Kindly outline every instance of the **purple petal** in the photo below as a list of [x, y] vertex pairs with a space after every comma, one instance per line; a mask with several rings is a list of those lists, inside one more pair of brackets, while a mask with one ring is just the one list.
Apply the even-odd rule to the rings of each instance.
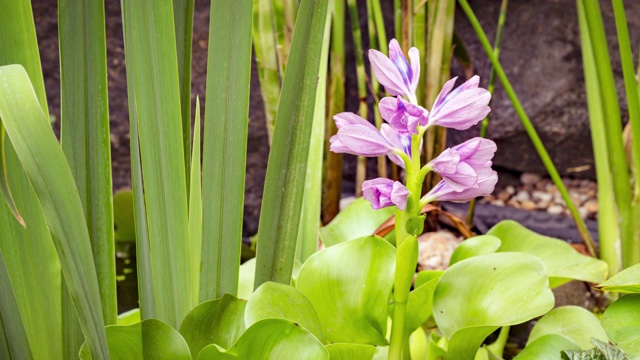
[[411, 89], [412, 80], [414, 76], [413, 74], [413, 70], [410, 66], [399, 44], [396, 39], [392, 39], [389, 44], [389, 58], [394, 64], [398, 70], [402, 77], [404, 85], [407, 89]]
[[345, 126], [352, 125], [366, 125], [368, 124], [375, 128], [371, 123], [365, 119], [354, 113], [350, 112], [344, 112], [342, 113], [336, 114], [333, 118], [335, 122], [338, 129], [340, 129]]
[[454, 147], [453, 149], [459, 153], [461, 160], [466, 161], [474, 165], [480, 166], [485, 164], [492, 159], [497, 149], [495, 142], [484, 138], [476, 137]]
[[391, 193], [391, 201], [401, 210], [405, 210], [406, 206], [407, 200], [409, 193], [408, 189], [402, 184], [396, 180], [393, 185]]
[[410, 80], [410, 88], [414, 93], [419, 82], [420, 72], [420, 61], [419, 50], [413, 46], [409, 51], [408, 54], [411, 62], [412, 76]]
[[398, 206], [399, 209], [403, 210], [406, 206], [407, 198], [409, 193], [405, 186], [399, 182], [384, 178], [378, 178], [376, 179], [364, 181], [362, 185], [363, 197], [370, 202], [373, 209], [378, 209], [394, 205]]
[[386, 120], [392, 128], [402, 134], [417, 134], [418, 132], [417, 128], [418, 124], [425, 125], [428, 121], [427, 117], [428, 113], [424, 108], [413, 104], [399, 96], [396, 98], [390, 97], [386, 97], [380, 100], [379, 107], [382, 118]]
[[441, 201], [463, 202], [467, 202], [477, 197], [489, 195], [494, 189], [498, 179], [496, 172], [489, 169], [491, 171], [485, 176], [478, 179], [477, 187], [467, 188], [465, 190], [457, 192], [452, 189], [444, 180], [437, 184], [429, 193], [426, 197], [429, 199]]
[[405, 95], [409, 90], [405, 84], [402, 76], [392, 61], [382, 53], [376, 50], [371, 49], [369, 52], [369, 58], [373, 72], [378, 81], [385, 87], [386, 91], [392, 95]]
[[337, 135], [335, 135], [330, 138], [330, 151], [334, 152], [335, 153], [348, 153], [350, 152], [349, 148], [342, 144], [339, 139]]
[[436, 99], [432, 108], [432, 111], [442, 105], [442, 104], [445, 100], [445, 98], [451, 91], [455, 85], [457, 78], [458, 77], [454, 77], [448, 81], [444, 84], [442, 89], [436, 98]]
[[460, 155], [454, 150], [450, 149], [446, 149], [437, 157], [430, 162], [432, 169], [437, 173], [443, 176], [450, 174], [453, 174], [456, 170], [460, 161]]
[[349, 150], [344, 152], [356, 155], [363, 156], [378, 156], [385, 155], [394, 150], [394, 146], [385, 139], [375, 127], [368, 123], [369, 126], [365, 125], [352, 125], [341, 128], [336, 135], [340, 144]]

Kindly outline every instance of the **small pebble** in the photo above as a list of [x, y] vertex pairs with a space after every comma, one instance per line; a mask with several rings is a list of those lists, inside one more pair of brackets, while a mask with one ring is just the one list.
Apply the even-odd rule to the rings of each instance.
[[534, 191], [532, 194], [532, 198], [541, 202], [545, 202], [548, 203], [553, 199], [553, 195], [549, 193], [540, 191]]
[[515, 196], [514, 199], [520, 202], [522, 202], [530, 200], [530, 196], [528, 192], [524, 190], [520, 190]]
[[592, 213], [597, 213], [598, 211], [598, 201], [594, 199], [593, 199], [584, 203], [583, 207], [587, 212]]
[[555, 204], [550, 206], [546, 209], [549, 214], [556, 215], [562, 214], [564, 212], [564, 208], [562, 206]]
[[536, 205], [533, 201], [529, 200], [526, 200], [521, 202], [521, 208], [527, 210], [534, 210], [536, 209]]
[[534, 185], [542, 180], [542, 178], [540, 175], [532, 173], [523, 173], [520, 178], [521, 183], [524, 185]]

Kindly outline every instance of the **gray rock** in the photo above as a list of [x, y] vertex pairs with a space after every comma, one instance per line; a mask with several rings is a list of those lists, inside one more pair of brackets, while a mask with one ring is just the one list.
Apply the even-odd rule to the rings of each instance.
[[[502, 65], [526, 111], [561, 174], [568, 174], [585, 165], [591, 167], [575, 174], [582, 177], [595, 178], [582, 65], [578, 22], [575, 0], [548, 0], [544, 1], [513, 1], [509, 3], [500, 57]], [[501, 85], [498, 80], [493, 101], [493, 108], [488, 136], [496, 141], [499, 148], [494, 160], [495, 166], [510, 170], [547, 173]], [[464, 13], [459, 8], [456, 17], [456, 31], [467, 47], [475, 65], [475, 72], [481, 76], [481, 85], [486, 86], [488, 82], [490, 63]], [[623, 117], [627, 118], [622, 74], [617, 47], [615, 26], [610, 1], [601, 3]], [[500, 5], [500, 1], [471, 1], [471, 5], [489, 37], [493, 42]], [[630, 15], [640, 12], [640, 2], [629, 1], [625, 3], [632, 46], [640, 44], [640, 17]], [[463, 132], [450, 130], [449, 144], [458, 143], [478, 134], [478, 126]], [[454, 60], [453, 75], [463, 75]]]

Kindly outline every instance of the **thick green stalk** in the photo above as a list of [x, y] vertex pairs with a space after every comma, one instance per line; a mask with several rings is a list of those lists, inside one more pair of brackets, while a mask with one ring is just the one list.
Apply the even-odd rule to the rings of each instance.
[[[367, 91], [366, 88], [366, 71], [365, 71], [361, 32], [358, 13], [358, 6], [356, 0], [347, 0], [349, 11], [354, 48], [356, 64], [357, 85], [359, 101], [358, 113], [363, 119], [368, 119]], [[366, 178], [366, 157], [358, 156], [357, 162], [355, 188], [356, 196], [362, 196], [362, 184]]]
[[571, 199], [565, 186], [558, 172], [535, 129], [524, 109], [491, 46], [484, 31], [475, 15], [466, 0], [459, 0], [459, 3], [467, 16], [492, 64], [507, 94], [527, 133], [551, 178], [558, 189], [563, 199], [566, 203], [573, 217], [580, 235], [584, 242], [587, 249], [592, 256], [596, 255], [593, 239], [589, 233], [584, 222], [580, 216], [575, 205]]
[[[506, 15], [508, 0], [502, 0], [495, 39], [493, 50], [495, 55], [499, 60], [503, 29], [506, 19]], [[469, 227], [473, 226], [476, 200], [475, 198], [470, 201], [468, 209], [466, 222]], [[487, 89], [491, 95], [494, 95], [496, 74], [492, 65], [490, 71], [488, 88]], [[481, 126], [480, 137], [485, 138], [487, 134], [490, 118], [490, 113], [482, 120]], [[491, 106], [493, 98], [489, 101], [489, 106]]]
[[598, 215], [598, 226], [600, 258], [608, 264], [610, 277], [620, 270], [620, 261], [617, 249], [620, 245], [620, 232], [618, 214], [615, 204], [614, 198], [612, 174], [610, 171], [606, 131], [606, 122], [603, 109], [602, 97], [591, 40], [589, 33], [590, 29], [587, 24], [584, 9], [584, 5], [581, 0], [577, 0], [577, 4], [580, 28], [583, 64], [592, 141], [598, 187], [599, 210]]
[[[634, 69], [633, 59], [624, 5], [621, 0], [612, 0], [619, 45], [628, 109], [631, 126], [632, 136], [637, 141], [632, 141], [633, 159], [635, 163], [635, 169], [640, 169], [640, 104], [638, 88], [636, 81]], [[640, 262], [640, 223], [629, 220], [631, 228], [629, 236], [622, 239], [622, 267], [626, 268]], [[633, 182], [633, 189], [631, 201], [631, 208], [628, 215], [633, 219], [637, 219], [634, 214], [639, 206], [640, 200], [640, 172], [636, 170]]]
[[329, 148], [329, 139], [338, 132], [333, 116], [344, 111], [345, 57], [345, 1], [334, 1], [331, 32], [331, 40], [329, 56], [329, 83], [327, 91], [326, 109], [325, 140], [324, 150], [325, 155], [322, 208], [322, 224], [327, 224], [338, 214], [341, 195], [342, 173], [342, 154], [331, 152]]
[[202, 240], [202, 266], [200, 282], [200, 301], [212, 300], [226, 293], [235, 295], [237, 291], [241, 250], [242, 226], [248, 129], [249, 92], [251, 66], [251, 38], [253, 6], [253, 0], [239, 0], [231, 2], [224, 0], [216, 0], [211, 3], [207, 79], [207, 92], [212, 95], [206, 97], [203, 151], [203, 207], [204, 228]]
[[109, 120], [108, 107], [105, 20], [103, 1], [85, 0], [60, 0], [58, 9], [61, 71], [61, 145], [72, 171], [81, 199], [91, 239], [94, 260], [99, 281], [103, 315], [106, 325], [115, 325], [117, 314], [114, 231], [113, 218], [111, 164]]

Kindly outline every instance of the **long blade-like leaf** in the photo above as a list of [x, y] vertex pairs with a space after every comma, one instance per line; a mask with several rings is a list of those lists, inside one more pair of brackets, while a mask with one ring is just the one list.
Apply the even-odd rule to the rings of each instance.
[[191, 159], [192, 160], [189, 191], [189, 235], [190, 269], [192, 280], [191, 286], [193, 299], [199, 299], [199, 284], [201, 263], [202, 241], [203, 224], [202, 209], [201, 159], [201, 118], [199, 97], [196, 101], [193, 142]]
[[113, 216], [110, 141], [108, 106], [104, 2], [99, 0], [60, 0], [58, 9], [60, 46], [61, 72], [61, 144], [70, 166], [80, 195], [92, 243], [93, 255], [99, 282], [105, 325], [115, 324], [117, 313], [115, 269], [115, 251], [113, 235]]
[[176, 329], [191, 308], [188, 237], [187, 197], [178, 72], [172, 0], [123, 0], [122, 5], [127, 75], [133, 88], [129, 88], [130, 113], [134, 113], [137, 120], [143, 178], [151, 264], [155, 302], [155, 316]]
[[276, 120], [276, 125], [268, 166], [258, 234], [258, 250], [255, 283], [255, 288], [270, 280], [287, 284], [290, 282], [300, 224], [302, 202], [305, 184], [312, 122], [314, 112], [323, 36], [328, 8], [333, 1], [321, 1], [303, 0], [300, 5]]
[[240, 260], [248, 121], [251, 48], [252, 11], [253, 0], [238, 0], [230, 2], [225, 0], [213, 0], [211, 5], [209, 49], [207, 75], [207, 92], [205, 112], [203, 171], [203, 205], [204, 229], [202, 241], [202, 269], [200, 281], [200, 301], [215, 299], [226, 293], [236, 295]]
[[24, 358], [33, 358], [26, 331], [23, 320], [20, 313], [18, 305], [5, 263], [0, 249], [0, 288], [3, 294], [0, 298], [0, 357], [8, 360]]
[[92, 255], [91, 244], [82, 205], [68, 164], [39, 104], [24, 68], [18, 65], [0, 66], [0, 116], [7, 132], [8, 136], [41, 203], [44, 215], [54, 240], [64, 275], [84, 333], [95, 359], [109, 357], [100, 302], [99, 287]]

